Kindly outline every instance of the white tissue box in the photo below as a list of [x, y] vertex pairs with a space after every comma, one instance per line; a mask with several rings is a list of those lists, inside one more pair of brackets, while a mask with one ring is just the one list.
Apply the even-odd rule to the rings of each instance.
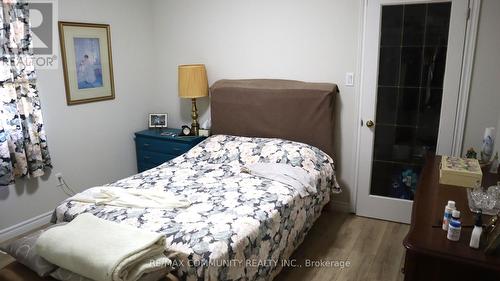
[[209, 137], [210, 135], [210, 130], [208, 129], [199, 129], [198, 131], [198, 135], [200, 136]]

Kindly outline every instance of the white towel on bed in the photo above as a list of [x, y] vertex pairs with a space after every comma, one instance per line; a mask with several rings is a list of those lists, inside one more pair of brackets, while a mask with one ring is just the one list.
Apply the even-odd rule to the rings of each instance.
[[108, 186], [101, 186], [88, 189], [69, 198], [68, 201], [74, 201], [84, 203], [90, 203], [98, 205], [107, 205], [131, 208], [158, 208], [162, 209], [179, 208], [187, 207], [191, 205], [189, 201], [184, 199], [180, 199], [170, 192], [166, 192], [156, 188], [147, 189], [127, 188]]
[[301, 197], [305, 197], [311, 194], [317, 193], [316, 184], [317, 179], [302, 168], [293, 166], [288, 164], [276, 163], [254, 163], [242, 167], [241, 171], [247, 173], [257, 176], [277, 181], [290, 186], [297, 190]]
[[36, 250], [39, 255], [54, 264], [90, 279], [102, 281], [135, 281], [145, 274], [158, 270], [162, 270], [169, 261], [163, 254], [165, 247], [165, 237], [161, 234], [143, 230], [127, 225], [113, 222], [98, 218], [88, 213], [84, 213], [78, 216], [68, 224], [45, 231], [38, 239], [36, 243]]

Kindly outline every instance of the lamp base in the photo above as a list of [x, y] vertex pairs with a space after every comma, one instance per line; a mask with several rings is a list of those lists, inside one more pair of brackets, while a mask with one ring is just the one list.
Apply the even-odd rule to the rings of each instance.
[[191, 131], [194, 136], [198, 136], [199, 132], [198, 114], [197, 110], [196, 99], [194, 98], [192, 98], [192, 112], [191, 116], [192, 118]]

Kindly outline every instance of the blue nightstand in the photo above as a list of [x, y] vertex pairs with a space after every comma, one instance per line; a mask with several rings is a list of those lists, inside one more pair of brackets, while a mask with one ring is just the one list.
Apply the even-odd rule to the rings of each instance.
[[[150, 129], [134, 133], [135, 137], [137, 161], [137, 167], [139, 172], [141, 172], [155, 167], [180, 155], [186, 152], [197, 144], [205, 139], [205, 137], [193, 136], [178, 136], [180, 129], [164, 129], [160, 130]], [[163, 132], [169, 135], [162, 135]]]

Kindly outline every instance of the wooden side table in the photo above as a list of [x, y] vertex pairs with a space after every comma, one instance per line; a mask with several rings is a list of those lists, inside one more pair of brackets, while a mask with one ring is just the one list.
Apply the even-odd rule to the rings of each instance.
[[[474, 222], [474, 215], [469, 208], [465, 188], [439, 184], [439, 165], [442, 157], [433, 156], [428, 159], [423, 170], [413, 205], [411, 227], [402, 244], [407, 248], [404, 269], [405, 281], [422, 280], [428, 281], [437, 280], [467, 280], [496, 281], [500, 280], [500, 256], [487, 256], [481, 249], [477, 250], [469, 247], [470, 238]], [[446, 237], [446, 232], [441, 229], [444, 208], [448, 200], [454, 200], [458, 209], [461, 213], [462, 226], [461, 236], [458, 242], [449, 241]], [[497, 183], [499, 176], [486, 173], [483, 179], [483, 186], [489, 186]], [[484, 216], [483, 221], [489, 220], [489, 216]]]

